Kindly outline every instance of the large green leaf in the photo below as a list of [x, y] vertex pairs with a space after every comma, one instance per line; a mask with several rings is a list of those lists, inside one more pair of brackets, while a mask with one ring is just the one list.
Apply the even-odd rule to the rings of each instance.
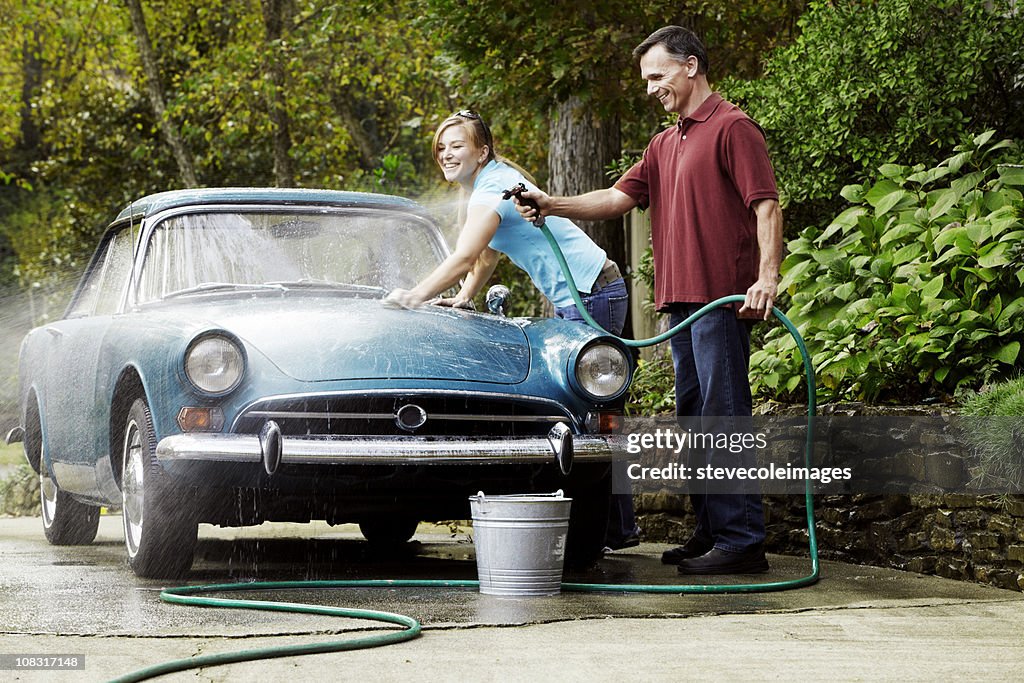
[[1011, 365], [1015, 364], [1019, 354], [1021, 345], [1019, 341], [1013, 341], [1000, 347], [990, 354], [990, 357], [994, 358], [1005, 364]]
[[975, 146], [980, 147], [985, 146], [988, 142], [994, 136], [995, 132], [994, 130], [989, 130], [976, 136], [973, 140]]
[[819, 266], [814, 260], [809, 259], [798, 262], [791, 267], [783, 269], [783, 276], [778, 286], [780, 291], [787, 291], [794, 286], [802, 282], [807, 278], [809, 274], [814, 272]]
[[897, 250], [893, 255], [893, 262], [898, 265], [911, 262], [921, 256], [925, 249], [924, 245], [919, 242], [914, 242]]
[[945, 274], [939, 274], [923, 286], [922, 291], [923, 298], [928, 299], [933, 299], [939, 295], [943, 287], [945, 279]]
[[933, 242], [933, 248], [940, 254], [948, 245], [953, 244], [960, 238], [967, 235], [967, 229], [961, 226], [948, 227], [939, 232]]
[[822, 244], [838, 232], [856, 225], [858, 218], [866, 213], [866, 209], [861, 206], [855, 206], [847, 209], [834, 219], [821, 235], [817, 238], [816, 243]]
[[940, 191], [936, 191], [934, 202], [929, 208], [929, 216], [933, 219], [943, 215], [959, 201], [960, 196], [954, 189], [948, 188]]
[[863, 201], [865, 188], [864, 185], [858, 184], [845, 185], [840, 191], [840, 194], [843, 198], [852, 203], [855, 203]]
[[999, 181], [1005, 185], [1020, 186], [1024, 186], [1024, 166], [1020, 165], [1006, 166], [998, 167], [998, 173]]
[[978, 261], [979, 265], [985, 268], [996, 268], [1007, 265], [1011, 262], [1010, 255], [1010, 244], [1003, 242], [986, 246], [979, 254]]
[[883, 179], [874, 184], [865, 194], [864, 198], [870, 205], [876, 209], [876, 214], [885, 212], [877, 210], [881, 203], [893, 195], [898, 195], [897, 199], [890, 204], [890, 207], [896, 203], [906, 191], [900, 185], [893, 181], [888, 179]]

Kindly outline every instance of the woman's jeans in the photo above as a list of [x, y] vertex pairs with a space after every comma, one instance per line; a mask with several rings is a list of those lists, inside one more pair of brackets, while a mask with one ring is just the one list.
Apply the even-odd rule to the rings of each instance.
[[[624, 325], [628, 307], [628, 293], [623, 279], [619, 278], [611, 282], [596, 292], [591, 294], [580, 293], [581, 299], [588, 314], [604, 329], [614, 335], [620, 335]], [[575, 305], [572, 305], [555, 309], [555, 318], [585, 322], [582, 316]]]
[[[628, 309], [628, 294], [623, 278], [618, 278], [596, 292], [588, 295], [581, 294], [581, 299], [587, 312], [605, 330], [617, 336], [621, 334]], [[614, 544], [639, 533], [636, 522], [632, 498], [630, 494], [613, 494], [609, 517], [609, 527], [606, 534], [609, 544]], [[575, 305], [555, 309], [555, 317], [586, 323]]]
[[[738, 319], [733, 309], [727, 306], [714, 309], [671, 338], [670, 344], [675, 372], [676, 414], [681, 418], [700, 418], [694, 421], [704, 432], [748, 430], [751, 421], [752, 401], [749, 380], [749, 334], [753, 322]], [[724, 493], [717, 491], [689, 494], [697, 519], [696, 538], [712, 542], [716, 548], [729, 551], [740, 551], [763, 542], [765, 537], [764, 516], [760, 492]], [[699, 454], [697, 463], [727, 466], [754, 465], [754, 453], [748, 450], [736, 455], [721, 449]], [[704, 306], [704, 304], [670, 304], [670, 327], [675, 326]]]

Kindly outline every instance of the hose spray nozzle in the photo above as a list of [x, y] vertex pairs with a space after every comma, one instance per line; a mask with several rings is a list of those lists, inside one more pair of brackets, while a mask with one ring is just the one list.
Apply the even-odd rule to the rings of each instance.
[[523, 193], [528, 191], [524, 183], [520, 183], [502, 192], [502, 196], [503, 200], [508, 200], [514, 196], [520, 203], [534, 209], [538, 213], [532, 222], [535, 227], [542, 227], [545, 222], [545, 218], [541, 214], [538, 204], [533, 199], [521, 197]]

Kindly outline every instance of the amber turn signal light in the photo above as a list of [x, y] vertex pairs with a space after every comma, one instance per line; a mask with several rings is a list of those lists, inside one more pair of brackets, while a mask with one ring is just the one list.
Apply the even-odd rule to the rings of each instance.
[[223, 411], [218, 407], [192, 407], [186, 406], [181, 408], [177, 417], [178, 424], [183, 432], [215, 432], [223, 429], [224, 421]]

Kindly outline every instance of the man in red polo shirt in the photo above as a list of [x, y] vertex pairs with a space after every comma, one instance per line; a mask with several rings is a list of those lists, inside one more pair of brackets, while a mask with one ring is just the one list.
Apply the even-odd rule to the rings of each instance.
[[[707, 80], [708, 60], [703, 45], [690, 30], [671, 25], [654, 32], [634, 50], [649, 94], [659, 100], [666, 111], [678, 114], [677, 124], [653, 137], [642, 159], [612, 187], [573, 197], [552, 197], [540, 192], [524, 193], [523, 198], [535, 200], [542, 214], [585, 220], [605, 220], [617, 217], [638, 206], [650, 210], [655, 273], [655, 298], [658, 311], [668, 313], [673, 327], [707, 303], [724, 296], [745, 292], [745, 301], [738, 310], [725, 306], [705, 315], [671, 340], [678, 416], [699, 418], [705, 431], [727, 423], [735, 428], [751, 415], [752, 402], [748, 374], [750, 328], [754, 320], [769, 318], [776, 296], [782, 248], [782, 219], [777, 189], [762, 129], [739, 109], [711, 90]], [[760, 493], [690, 493], [698, 522], [693, 536], [682, 546], [663, 553], [662, 560], [685, 574], [724, 574], [764, 572], [769, 568], [763, 549], [765, 530]], [[532, 221], [535, 211], [519, 202], [519, 212]], [[724, 457], [716, 450], [711, 459]]]

